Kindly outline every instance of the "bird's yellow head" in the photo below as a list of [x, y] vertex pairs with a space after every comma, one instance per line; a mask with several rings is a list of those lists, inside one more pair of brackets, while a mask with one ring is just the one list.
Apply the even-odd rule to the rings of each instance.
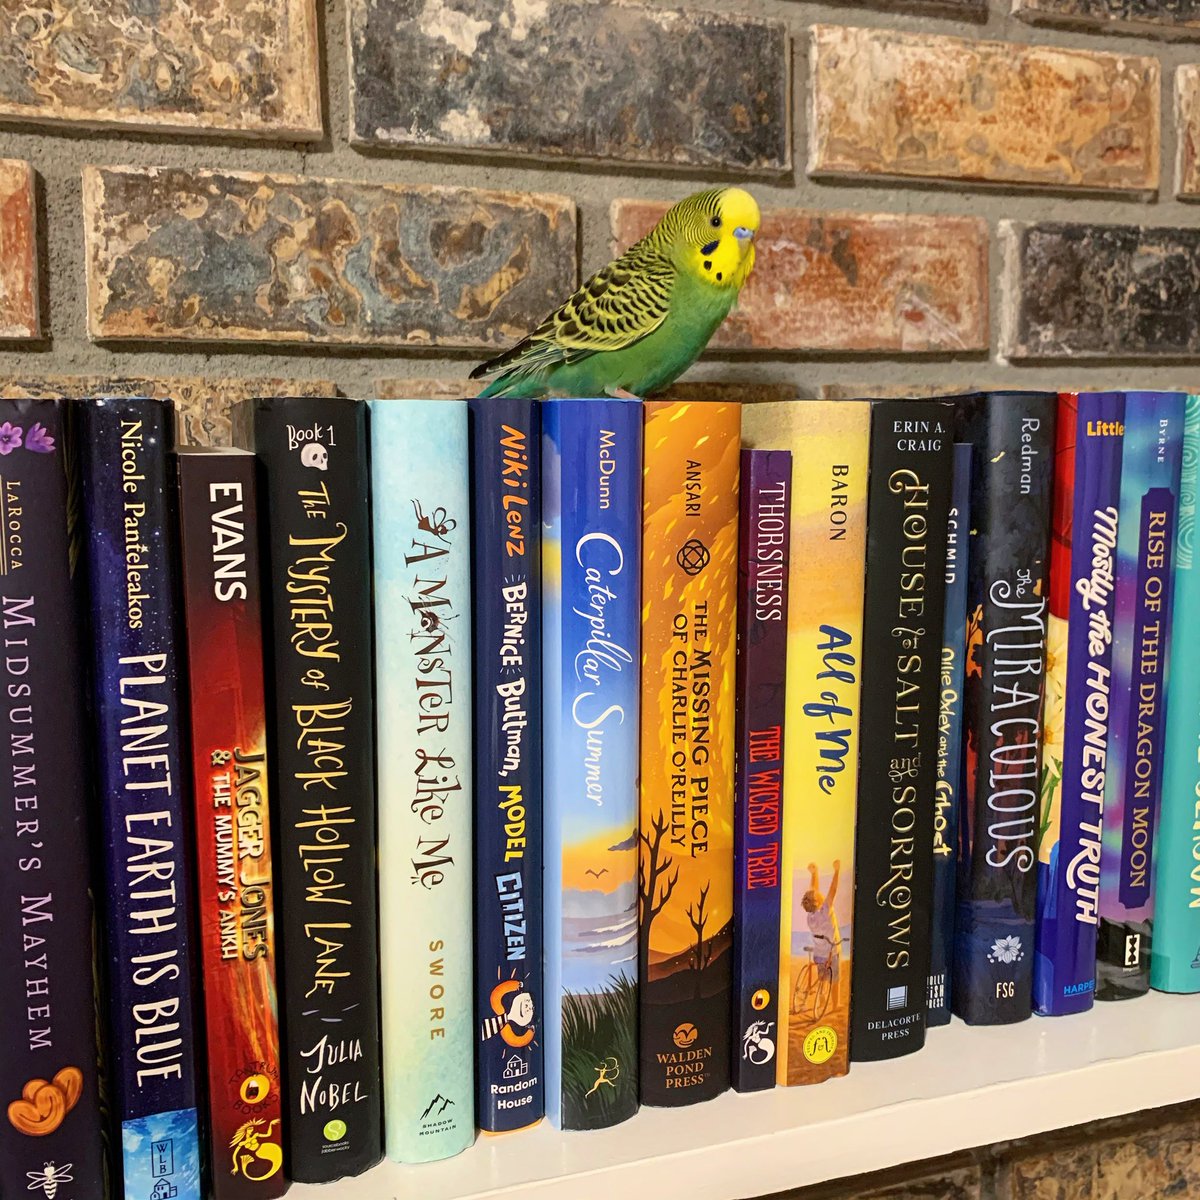
[[761, 215], [756, 201], [747, 191], [737, 186], [697, 193], [681, 201], [666, 213], [659, 227], [671, 238], [673, 257], [678, 268], [719, 289], [740, 288], [754, 265], [754, 239], [760, 227]]

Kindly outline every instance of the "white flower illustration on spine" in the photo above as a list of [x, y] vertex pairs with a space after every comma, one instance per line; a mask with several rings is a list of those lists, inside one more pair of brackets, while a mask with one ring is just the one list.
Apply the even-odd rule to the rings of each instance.
[[993, 963], [1011, 964], [1024, 958], [1021, 938], [1011, 935], [996, 939], [992, 944], [987, 960]]

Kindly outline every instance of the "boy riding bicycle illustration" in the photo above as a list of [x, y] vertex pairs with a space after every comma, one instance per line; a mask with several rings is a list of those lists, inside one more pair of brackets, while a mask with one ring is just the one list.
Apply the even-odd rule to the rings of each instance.
[[800, 902], [807, 915], [808, 928], [814, 943], [809, 952], [810, 961], [801, 968], [794, 987], [790, 1009], [793, 1014], [808, 1013], [815, 1021], [823, 1016], [832, 1004], [841, 1005], [840, 970], [842, 939], [833, 907], [840, 878], [840, 860], [834, 860], [832, 880], [827, 894], [821, 894], [818, 868], [815, 863], [809, 863], [810, 887]]

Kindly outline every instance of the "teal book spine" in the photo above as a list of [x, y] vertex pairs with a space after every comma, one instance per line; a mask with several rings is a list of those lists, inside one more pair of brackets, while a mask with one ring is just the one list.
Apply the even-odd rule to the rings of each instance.
[[[1200, 992], [1200, 671], [1185, 669], [1172, 672], [1170, 705], [1167, 712], [1160, 822], [1155, 860], [1156, 907], [1149, 982], [1155, 990], [1184, 993]], [[1187, 396], [1176, 542], [1172, 644], [1182, 650], [1200, 622], [1200, 573], [1195, 544], [1197, 493], [1200, 482], [1200, 395]]]
[[467, 403], [458, 401], [372, 401], [370, 423], [375, 603], [381, 989], [386, 1153], [397, 1162], [415, 1163], [450, 1157], [471, 1145], [475, 1131], [472, 914], [472, 658], [470, 596], [470, 543]]
[[588, 1130], [613, 1125], [633, 1115], [638, 1109], [638, 786], [640, 667], [642, 436], [642, 405], [635, 400], [551, 400], [542, 404], [542, 494], [544, 872], [545, 1088], [547, 1116], [561, 1129]]

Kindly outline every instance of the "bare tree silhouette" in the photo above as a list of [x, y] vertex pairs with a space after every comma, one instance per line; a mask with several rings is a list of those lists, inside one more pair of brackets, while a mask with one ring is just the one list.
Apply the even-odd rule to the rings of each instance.
[[713, 948], [711, 942], [705, 943], [704, 932], [710, 913], [706, 912], [707, 898], [711, 884], [711, 880], [700, 891], [697, 904], [688, 906], [687, 915], [696, 935], [696, 942], [692, 952], [693, 967], [695, 974], [696, 994], [699, 998], [701, 987], [701, 974], [712, 960]]
[[668, 878], [667, 873], [673, 865], [673, 857], [662, 853], [662, 842], [668, 826], [665, 815], [661, 810], [651, 820], [651, 835], [642, 830], [638, 835], [641, 846], [639, 857], [638, 889], [640, 930], [639, 945], [639, 981], [648, 982], [649, 936], [652, 923], [666, 904], [678, 883], [679, 871], [678, 866]]

